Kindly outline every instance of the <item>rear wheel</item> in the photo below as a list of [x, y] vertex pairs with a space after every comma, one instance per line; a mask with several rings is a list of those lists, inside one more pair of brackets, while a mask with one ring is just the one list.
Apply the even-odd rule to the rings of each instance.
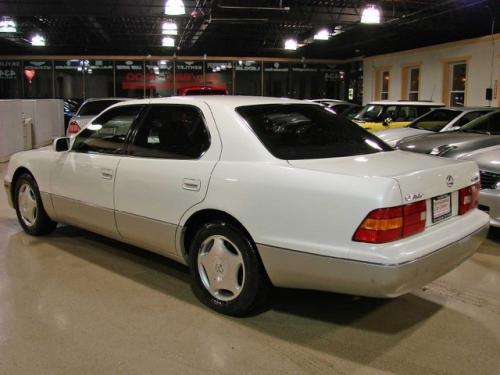
[[22, 174], [17, 180], [15, 186], [15, 206], [18, 219], [25, 232], [35, 236], [47, 234], [53, 231], [58, 224], [50, 219], [44, 209], [38, 187], [33, 177], [29, 174]]
[[192, 277], [192, 286], [195, 294], [204, 304], [221, 313], [236, 316], [249, 315], [263, 305], [266, 299], [270, 284], [259, 256], [252, 241], [237, 227], [224, 222], [216, 221], [203, 225], [195, 235], [190, 247], [190, 266]]

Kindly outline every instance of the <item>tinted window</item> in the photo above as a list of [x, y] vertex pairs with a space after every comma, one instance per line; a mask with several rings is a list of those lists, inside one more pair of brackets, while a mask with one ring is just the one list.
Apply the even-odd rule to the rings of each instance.
[[455, 125], [461, 127], [467, 124], [471, 121], [489, 112], [490, 111], [473, 111], [475, 112], [470, 112], [465, 114]]
[[226, 91], [225, 90], [211, 89], [190, 89], [185, 91], [185, 95], [187, 96], [196, 95], [226, 95]]
[[376, 153], [393, 150], [379, 139], [357, 125], [342, 117], [338, 116], [323, 108], [315, 105], [299, 104], [274, 104], [270, 105], [247, 106], [236, 108], [237, 112], [247, 121], [266, 148], [276, 157], [282, 159], [303, 159], [326, 158]]
[[356, 120], [369, 121], [378, 121], [381, 117], [384, 110], [384, 107], [379, 105], [371, 105], [369, 104], [364, 107], [355, 117]]
[[500, 112], [495, 112], [490, 114], [480, 117], [463, 126], [461, 130], [465, 132], [473, 132], [498, 135], [500, 134]]
[[449, 110], [445, 109], [438, 109], [433, 111], [432, 111], [411, 124], [410, 127], [418, 129], [426, 130], [435, 132], [439, 132], [443, 128], [451, 121], [462, 113], [458, 111]]
[[209, 134], [206, 128], [202, 117], [198, 109], [192, 106], [178, 105], [153, 105], [150, 109], [144, 121], [139, 129], [132, 145], [130, 146], [129, 153], [135, 156], [164, 158], [187, 159], [199, 158], [209, 147]]
[[340, 114], [341, 114], [347, 109], [351, 106], [347, 104], [336, 104], [338, 105], [334, 105], [330, 106], [330, 110], [331, 108], [335, 113]]
[[114, 104], [119, 102], [121, 100], [101, 100], [97, 101], [90, 101], [85, 103], [80, 109], [78, 113], [78, 115], [83, 116], [93, 116], [97, 115], [103, 111], [105, 109]]
[[142, 106], [124, 106], [111, 109], [105, 112], [79, 133], [74, 142], [72, 150], [78, 152], [92, 152], [118, 154], [122, 152], [129, 129], [139, 114]]

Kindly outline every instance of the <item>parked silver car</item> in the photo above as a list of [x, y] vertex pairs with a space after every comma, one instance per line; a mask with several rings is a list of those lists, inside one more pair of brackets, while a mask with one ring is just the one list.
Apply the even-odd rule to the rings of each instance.
[[471, 160], [476, 162], [479, 166], [481, 179], [480, 204], [479, 208], [490, 213], [490, 226], [500, 227], [500, 145], [477, 150], [464, 155], [459, 160]]
[[73, 135], [79, 132], [89, 122], [97, 115], [110, 106], [121, 101], [130, 100], [126, 98], [90, 98], [84, 101], [74, 116], [69, 121], [67, 130], [66, 135], [69, 136]]
[[377, 133], [377, 137], [383, 140], [388, 144], [394, 147], [396, 143], [406, 137], [417, 135], [428, 134], [457, 130], [471, 121], [496, 109], [493, 108], [477, 107], [476, 108], [468, 107], [449, 107], [443, 108], [435, 109], [418, 118], [406, 127], [385, 130]]

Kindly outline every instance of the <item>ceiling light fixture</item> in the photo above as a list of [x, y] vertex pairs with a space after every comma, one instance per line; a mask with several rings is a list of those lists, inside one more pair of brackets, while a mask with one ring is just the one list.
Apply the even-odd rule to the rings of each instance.
[[44, 46], [46, 45], [46, 41], [44, 37], [39, 34], [35, 34], [31, 39], [31, 45], [34, 46]]
[[168, 15], [181, 15], [185, 14], [185, 8], [184, 4], [182, 0], [167, 0], [165, 3], [165, 14]]
[[289, 39], [285, 41], [285, 49], [288, 50], [296, 50], [298, 46], [297, 41], [294, 39]]
[[178, 31], [177, 26], [175, 22], [167, 21], [162, 24], [162, 34], [165, 35], [177, 35], [178, 33]]
[[167, 47], [173, 47], [175, 46], [175, 42], [174, 38], [170, 37], [164, 37], [162, 40], [162, 46]]
[[17, 32], [17, 29], [15, 21], [8, 17], [4, 17], [4, 18], [0, 20], [0, 32], [9, 33], [13, 33]]
[[328, 40], [330, 37], [330, 32], [326, 29], [320, 29], [314, 36], [314, 40]]
[[362, 11], [361, 19], [361, 23], [368, 24], [380, 24], [381, 20], [381, 13], [380, 9], [376, 6], [372, 4], [367, 4], [363, 10]]

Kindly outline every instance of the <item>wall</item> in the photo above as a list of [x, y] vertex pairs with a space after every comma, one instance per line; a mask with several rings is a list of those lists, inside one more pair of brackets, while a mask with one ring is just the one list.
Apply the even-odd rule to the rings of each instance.
[[[463, 59], [468, 60], [467, 73], [467, 84], [465, 102], [467, 106], [486, 106], [490, 104], [485, 98], [485, 92], [486, 88], [495, 86], [495, 79], [500, 86], [500, 34], [490, 36], [465, 40], [395, 53], [365, 58], [363, 62], [364, 67], [363, 104], [375, 99], [376, 73], [377, 69], [383, 67], [390, 67], [390, 75], [389, 100], [399, 100], [403, 97], [402, 88], [403, 67], [410, 65], [420, 65], [420, 80], [419, 99], [447, 102], [447, 96], [443, 98], [443, 66], [446, 62]], [[500, 88], [497, 88], [497, 94], [491, 105], [500, 106]], [[492, 69], [492, 51], [494, 55], [493, 68], [493, 82], [489, 82]]]

